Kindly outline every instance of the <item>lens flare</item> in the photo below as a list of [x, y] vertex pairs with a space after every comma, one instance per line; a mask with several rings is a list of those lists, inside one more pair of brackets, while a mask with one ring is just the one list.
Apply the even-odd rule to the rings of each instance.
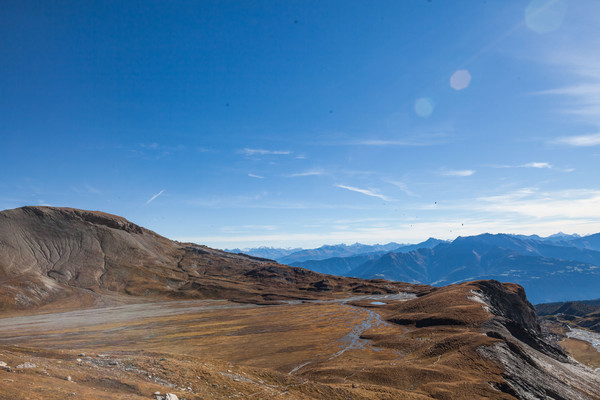
[[432, 99], [423, 97], [416, 100], [414, 107], [415, 113], [419, 116], [424, 118], [429, 117], [432, 113], [434, 109], [435, 105]]
[[567, 10], [567, 4], [562, 0], [532, 0], [525, 10], [525, 22], [528, 28], [537, 33], [541, 34], [551, 32], [559, 28], [564, 20]]
[[450, 79], [450, 84], [453, 89], [458, 90], [463, 90], [469, 86], [471, 80], [471, 76], [468, 70], [458, 70], [453, 73]]

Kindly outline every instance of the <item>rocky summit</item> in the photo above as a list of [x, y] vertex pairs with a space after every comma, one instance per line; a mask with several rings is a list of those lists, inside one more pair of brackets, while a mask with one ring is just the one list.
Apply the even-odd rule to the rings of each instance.
[[55, 207], [26, 207], [0, 212], [0, 380], [0, 398], [169, 399], [287, 398], [292, 399], [543, 399], [600, 399], [600, 374], [575, 359], [541, 326], [522, 286], [487, 279], [437, 287], [396, 282], [337, 277], [283, 265], [267, 259], [223, 252], [199, 245], [172, 241], [118, 216], [97, 212]]

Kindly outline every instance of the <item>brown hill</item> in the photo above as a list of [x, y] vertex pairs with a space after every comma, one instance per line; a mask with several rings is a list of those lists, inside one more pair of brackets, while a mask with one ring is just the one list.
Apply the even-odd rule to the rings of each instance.
[[52, 302], [54, 308], [61, 306], [81, 306], [107, 303], [136, 301], [130, 296], [182, 298], [224, 298], [247, 302], [270, 302], [287, 299], [312, 299], [326, 297], [333, 298], [349, 293], [393, 293], [404, 289], [407, 285], [382, 281], [368, 281], [322, 275], [304, 269], [284, 266], [270, 260], [228, 253], [203, 246], [173, 241], [132, 223], [121, 217], [101, 212], [66, 208], [29, 206], [0, 212], [0, 309], [33, 308]]

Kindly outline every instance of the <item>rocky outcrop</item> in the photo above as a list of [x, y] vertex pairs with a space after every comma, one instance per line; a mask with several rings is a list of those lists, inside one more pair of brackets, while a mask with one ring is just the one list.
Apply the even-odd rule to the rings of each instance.
[[488, 305], [492, 317], [481, 324], [481, 329], [487, 336], [499, 340], [491, 346], [483, 346], [478, 349], [479, 354], [503, 366], [504, 371], [502, 375], [508, 385], [499, 389], [520, 399], [538, 399], [545, 398], [570, 400], [575, 399], [600, 399], [600, 376], [571, 358], [560, 348], [544, 341], [533, 306], [528, 302], [522, 287], [512, 284], [503, 284], [496, 281], [481, 281], [476, 283], [480, 289], [480, 295]]
[[[491, 280], [469, 282], [432, 289], [417, 298], [391, 307], [395, 311], [386, 319], [390, 322], [407, 326], [409, 330], [428, 329], [431, 333], [428, 338], [432, 343], [427, 350], [422, 350], [423, 356], [437, 355], [441, 359], [455, 357], [458, 351], [463, 357], [470, 358], [470, 351], [495, 365], [500, 376], [499, 380], [489, 379], [488, 383], [498, 391], [520, 399], [600, 399], [600, 375], [572, 359], [559, 347], [545, 341], [533, 307], [528, 301], [523, 288], [518, 285]], [[451, 337], [460, 338], [460, 344], [453, 344]], [[460, 333], [471, 332], [468, 340]], [[489, 372], [490, 378], [495, 373]]]

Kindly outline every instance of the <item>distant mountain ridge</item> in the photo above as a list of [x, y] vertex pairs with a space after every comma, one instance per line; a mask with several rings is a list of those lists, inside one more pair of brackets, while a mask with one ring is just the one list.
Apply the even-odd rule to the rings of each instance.
[[[384, 279], [434, 285], [443, 285], [477, 279], [494, 279], [519, 283], [525, 287], [530, 298], [536, 302], [545, 302], [592, 298], [598, 297], [600, 284], [600, 233], [583, 237], [559, 233], [545, 238], [535, 235], [485, 234], [467, 237], [459, 237], [450, 243], [431, 238], [419, 244], [401, 246], [391, 251], [364, 253], [351, 256], [287, 262], [288, 264], [313, 270], [317, 272], [372, 279]], [[306, 251], [302, 255], [309, 256], [312, 252]]]
[[[314, 260], [291, 262], [290, 265], [309, 269], [318, 272], [339, 275], [345, 275], [354, 269], [370, 261], [376, 260], [389, 252], [381, 251], [365, 253], [349, 257], [336, 257], [320, 260]], [[439, 239], [429, 238], [428, 240], [414, 245], [401, 245], [390, 252], [397, 253], [404, 253], [423, 248], [432, 248], [442, 243], [447, 243]]]
[[286, 256], [293, 253], [298, 252], [304, 250], [301, 248], [278, 248], [263, 246], [259, 247], [246, 249], [233, 248], [235, 249], [224, 249], [224, 251], [231, 253], [244, 254], [252, 256], [257, 257], [275, 260]]
[[314, 249], [302, 250], [277, 259], [276, 260], [283, 264], [290, 264], [310, 260], [321, 260], [334, 257], [349, 257], [361, 254], [376, 253], [386, 253], [404, 245], [392, 242], [384, 245], [377, 244], [373, 245], [366, 245], [358, 243], [350, 245], [343, 244], [331, 245], [327, 245]]

